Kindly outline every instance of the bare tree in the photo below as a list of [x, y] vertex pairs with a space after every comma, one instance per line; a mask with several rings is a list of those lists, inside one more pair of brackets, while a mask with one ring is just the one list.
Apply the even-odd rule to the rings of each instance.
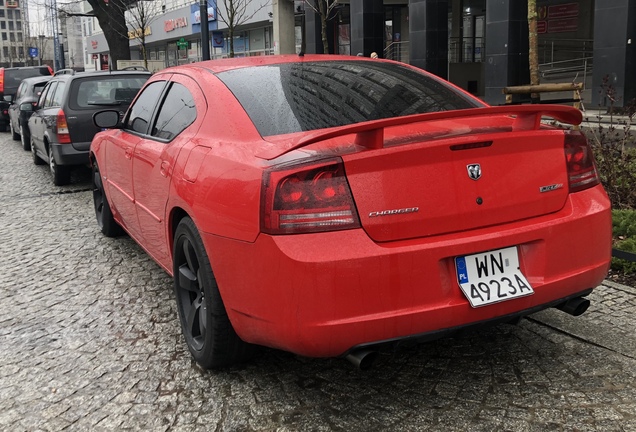
[[319, 15], [321, 20], [321, 35], [324, 55], [329, 53], [329, 47], [327, 35], [327, 22], [335, 16], [335, 10], [338, 5], [339, 7], [339, 0], [304, 0], [306, 5], [310, 7], [313, 11]]
[[132, 28], [128, 33], [129, 39], [133, 39], [139, 42], [141, 49], [142, 58], [144, 62], [144, 66], [148, 69], [148, 58], [146, 48], [146, 37], [149, 33], [150, 26], [160, 15], [162, 11], [161, 2], [155, 1], [146, 1], [142, 0], [137, 2], [137, 5], [129, 10], [126, 15], [128, 26]]
[[45, 55], [48, 54], [49, 48], [49, 39], [42, 34], [41, 34], [36, 37], [32, 37], [34, 47], [38, 48], [39, 63], [40, 65], [44, 63]]
[[72, 11], [68, 5], [61, 4], [58, 8], [65, 16], [76, 16], [95, 17], [104, 33], [109, 49], [111, 68], [116, 69], [117, 60], [130, 60], [130, 40], [137, 40], [140, 44], [144, 63], [147, 68], [146, 37], [149, 33], [150, 26], [159, 16], [161, 12], [160, 2], [153, 0], [86, 0], [92, 8], [92, 13], [79, 13]]
[[72, 11], [68, 5], [64, 4], [58, 4], [58, 11], [63, 15], [70, 17], [76, 16], [93, 17], [97, 18], [99, 24], [103, 32], [108, 45], [111, 67], [116, 70], [117, 60], [130, 60], [129, 34], [125, 15], [126, 11], [135, 5], [138, 1], [143, 2], [145, 0], [86, 0], [92, 8], [92, 13], [80, 13]]
[[[217, 5], [217, 11], [218, 17], [228, 28], [229, 50], [229, 56], [234, 58], [234, 36], [236, 28], [245, 23], [255, 16], [258, 12], [268, 5], [269, 1], [262, 3], [256, 4], [256, 0], [221, 0]], [[223, 4], [223, 8], [218, 6]]]

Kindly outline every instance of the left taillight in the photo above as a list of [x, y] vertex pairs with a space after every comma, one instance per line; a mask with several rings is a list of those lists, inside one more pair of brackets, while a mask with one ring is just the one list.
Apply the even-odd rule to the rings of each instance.
[[57, 131], [58, 143], [62, 144], [66, 144], [71, 143], [71, 141], [68, 126], [64, 112], [61, 108], [58, 112], [56, 121]]
[[268, 170], [264, 173], [261, 200], [261, 231], [270, 234], [288, 234], [321, 232], [359, 228], [360, 223], [342, 161], [337, 158], [312, 164]]
[[600, 183], [600, 179], [596, 167], [592, 150], [585, 135], [579, 131], [568, 131], [565, 135], [565, 140], [564, 147], [569, 183], [569, 189], [570, 193], [584, 190], [594, 186]]

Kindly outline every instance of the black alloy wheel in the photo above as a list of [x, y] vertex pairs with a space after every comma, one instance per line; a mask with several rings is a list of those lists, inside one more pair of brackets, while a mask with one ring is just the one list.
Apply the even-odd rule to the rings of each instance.
[[92, 178], [93, 200], [96, 217], [97, 222], [101, 232], [108, 237], [116, 237], [123, 234], [123, 229], [114, 219], [110, 206], [104, 191], [102, 179], [97, 163], [95, 161], [92, 166]]
[[243, 342], [235, 332], [230, 322], [224, 305], [201, 238], [193, 221], [186, 217], [180, 221], [175, 234], [173, 255], [174, 287], [182, 330], [189, 349], [196, 362], [204, 369], [227, 366], [248, 359], [254, 351], [254, 346]]

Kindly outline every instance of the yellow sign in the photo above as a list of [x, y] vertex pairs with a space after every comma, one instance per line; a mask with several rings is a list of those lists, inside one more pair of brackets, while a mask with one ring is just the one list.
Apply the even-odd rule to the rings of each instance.
[[[134, 29], [136, 30], [128, 31], [128, 38], [131, 39], [136, 39], [141, 38], [142, 34], [142, 30], [140, 29]], [[144, 32], [144, 36], [147, 36], [153, 34], [151, 33], [151, 29], [150, 27], [146, 27]]]

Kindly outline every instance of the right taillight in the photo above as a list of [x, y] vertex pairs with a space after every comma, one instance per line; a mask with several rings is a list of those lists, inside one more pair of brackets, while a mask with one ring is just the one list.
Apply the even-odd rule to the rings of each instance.
[[310, 165], [296, 166], [270, 170], [264, 173], [261, 206], [261, 230], [269, 234], [289, 234], [319, 232], [357, 228], [361, 226], [341, 159], [331, 159]]
[[567, 167], [569, 182], [569, 192], [577, 192], [592, 187], [600, 183], [600, 179], [596, 167], [592, 150], [585, 136], [579, 131], [569, 131], [565, 133], [565, 140], [564, 149]]
[[56, 121], [57, 131], [58, 143], [63, 144], [67, 144], [71, 143], [71, 141], [67, 121], [64, 112], [61, 108], [58, 112]]

